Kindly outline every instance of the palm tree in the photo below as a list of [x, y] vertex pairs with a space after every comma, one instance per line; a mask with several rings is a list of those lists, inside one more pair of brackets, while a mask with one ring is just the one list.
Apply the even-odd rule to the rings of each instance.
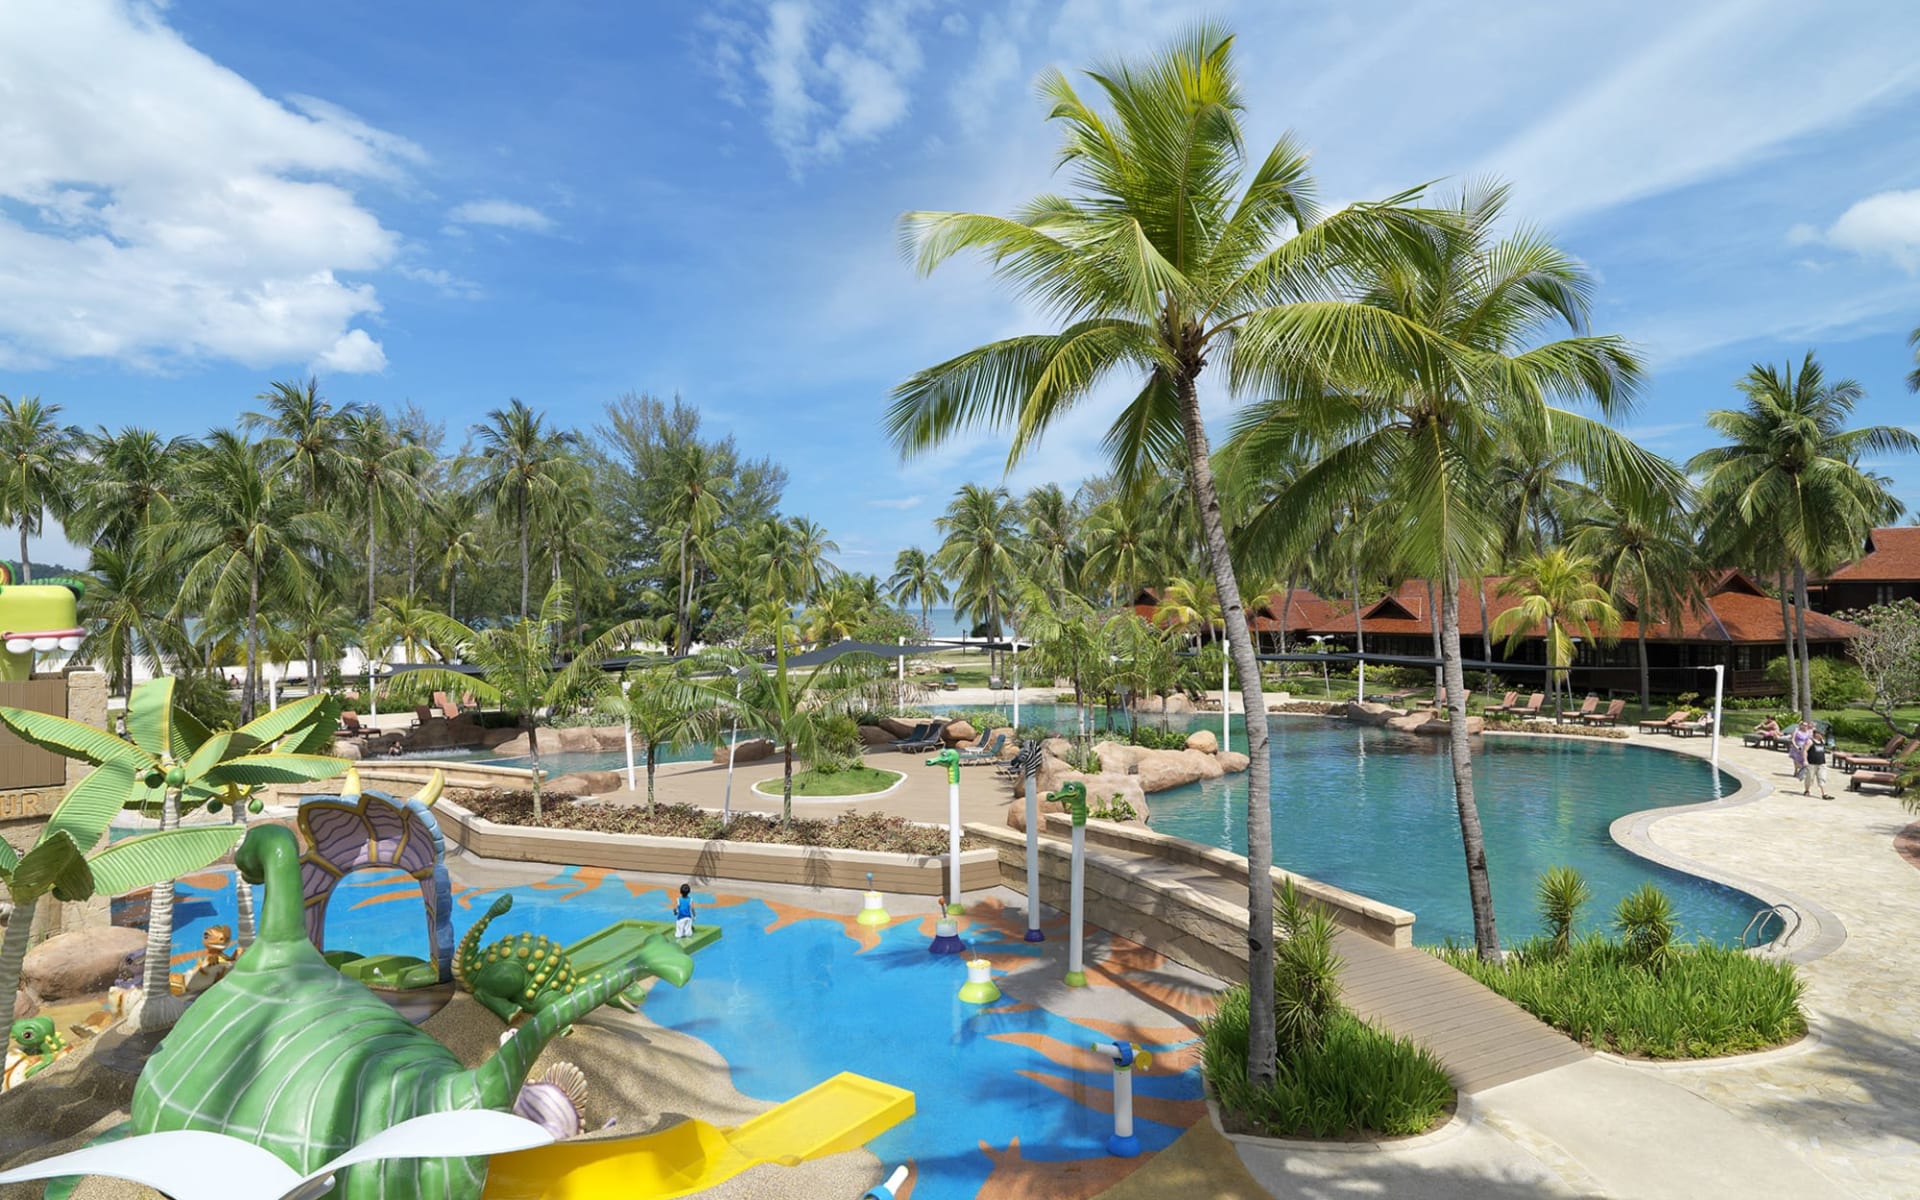
[[710, 704], [702, 703], [692, 684], [692, 668], [689, 660], [669, 665], [644, 668], [627, 673], [620, 694], [609, 696], [631, 724], [632, 732], [643, 740], [647, 787], [647, 810], [650, 816], [655, 812], [655, 771], [661, 749], [675, 749], [716, 736], [721, 713]]
[[[1460, 579], [1478, 573], [1499, 542], [1502, 522], [1494, 481], [1503, 447], [1534, 444], [1563, 455], [1597, 485], [1635, 496], [1678, 490], [1677, 472], [1596, 419], [1554, 405], [1555, 401], [1590, 401], [1604, 414], [1625, 410], [1640, 378], [1640, 362], [1625, 339], [1586, 332], [1591, 281], [1580, 263], [1525, 227], [1502, 236], [1507, 190], [1500, 185], [1473, 186], [1395, 260], [1374, 260], [1355, 267], [1366, 305], [1390, 317], [1396, 330], [1422, 329], [1434, 338], [1418, 353], [1385, 355], [1365, 371], [1333, 370], [1317, 386], [1261, 403], [1237, 425], [1245, 454], [1294, 447], [1308, 432], [1324, 447], [1318, 461], [1250, 521], [1246, 541], [1282, 563], [1335, 514], [1367, 505], [1390, 518], [1379, 534], [1381, 556], [1407, 574], [1434, 579], [1440, 595], [1442, 673], [1451, 720], [1450, 757], [1478, 954], [1489, 961], [1500, 955], [1485, 845], [1474, 797], [1459, 630]], [[1572, 336], [1540, 341], [1559, 330]]]
[[359, 408], [351, 403], [336, 409], [318, 393], [317, 376], [303, 382], [276, 381], [255, 398], [267, 403], [266, 413], [250, 412], [241, 415], [242, 428], [251, 431], [265, 428], [269, 433], [262, 443], [281, 466], [288, 467], [300, 482], [307, 502], [317, 507], [344, 475], [345, 465], [341, 450], [342, 423]]
[[685, 654], [693, 641], [694, 549], [715, 529], [724, 514], [723, 498], [732, 476], [714, 448], [693, 438], [668, 450], [667, 501], [662, 514], [677, 543], [678, 583], [675, 604], [676, 629], [673, 647], [675, 654]]
[[534, 508], [546, 493], [558, 487], [564, 461], [579, 440], [571, 431], [552, 431], [544, 425], [544, 414], [536, 413], [522, 401], [514, 397], [507, 408], [489, 410], [486, 424], [473, 427], [481, 443], [475, 490], [489, 498], [496, 514], [509, 514], [519, 537], [520, 619], [528, 619], [530, 599], [530, 539]]
[[0, 520], [18, 526], [22, 584], [33, 581], [27, 538], [42, 531], [48, 508], [61, 516], [70, 510], [77, 481], [74, 456], [85, 435], [76, 427], [56, 423], [62, 406], [45, 404], [36, 396], [14, 400], [0, 394]]
[[1908, 341], [1909, 346], [1915, 347], [1916, 368], [1908, 374], [1906, 381], [1907, 387], [1910, 392], [1920, 392], [1920, 326], [1909, 334]]
[[833, 569], [824, 556], [839, 549], [826, 535], [822, 527], [805, 518], [775, 518], [763, 520], [751, 534], [743, 556], [751, 574], [754, 594], [790, 605], [808, 600], [831, 575]]
[[123, 551], [103, 543], [92, 550], [88, 584], [79, 601], [80, 620], [87, 633], [73, 655], [74, 661], [98, 663], [106, 668], [110, 692], [125, 695], [132, 689], [136, 662], [144, 662], [153, 677], [163, 674], [168, 657], [179, 659], [191, 651], [183, 626], [167, 618], [174, 596], [165, 576], [130, 548]]
[[[1215, 490], [1197, 384], [1205, 367], [1215, 364], [1235, 396], [1289, 393], [1321, 358], [1360, 359], [1407, 353], [1422, 340], [1387, 312], [1329, 299], [1338, 258], [1393, 240], [1396, 228], [1417, 224], [1396, 205], [1359, 205], [1317, 222], [1304, 152], [1285, 138], [1256, 160], [1247, 157], [1229, 37], [1204, 26], [1146, 63], [1118, 63], [1092, 76], [1112, 110], [1104, 114], [1082, 100], [1061, 72], [1046, 73], [1040, 86], [1063, 133], [1060, 162], [1072, 169], [1075, 194], [1040, 196], [1013, 218], [961, 213], [908, 213], [903, 228], [924, 272], [962, 251], [978, 252], [1000, 276], [1067, 324], [1058, 331], [1004, 338], [922, 371], [897, 388], [886, 426], [901, 451], [925, 451], [972, 427], [1012, 426], [1011, 465], [1059, 418], [1118, 371], [1137, 378], [1140, 388], [1109, 428], [1107, 445], [1123, 484], [1159, 464], [1183, 469], [1222, 602], [1247, 714], [1250, 745], [1248, 853], [1257, 865], [1271, 861], [1267, 733], [1260, 675]], [[1271, 875], [1255, 868], [1249, 886], [1251, 1028], [1248, 1077], [1257, 1088], [1275, 1079]]]
[[1598, 575], [1618, 602], [1631, 603], [1635, 612], [1641, 719], [1649, 717], [1650, 677], [1647, 653], [1647, 627], [1662, 621], [1676, 624], [1691, 602], [1700, 598], [1698, 565], [1688, 512], [1677, 497], [1657, 497], [1650, 503], [1637, 498], [1592, 493], [1587, 509], [1570, 523], [1569, 550], [1596, 563]]
[[1022, 557], [1027, 569], [1044, 580], [1054, 596], [1064, 595], [1079, 558], [1073, 504], [1057, 484], [1047, 484], [1030, 490], [1020, 505], [1024, 550]]
[[1561, 697], [1568, 684], [1576, 632], [1597, 635], [1609, 643], [1618, 632], [1622, 620], [1606, 590], [1595, 584], [1596, 563], [1563, 547], [1555, 547], [1536, 555], [1527, 556], [1514, 564], [1514, 573], [1500, 584], [1499, 595], [1518, 598], [1520, 603], [1493, 618], [1490, 635], [1505, 638], [1509, 653], [1536, 630], [1545, 638], [1546, 661], [1555, 698], [1556, 717], [1561, 711]]
[[266, 443], [251, 443], [225, 429], [211, 433], [204, 453], [196, 456], [189, 469], [186, 493], [167, 518], [149, 526], [140, 544], [142, 555], [181, 567], [180, 592], [170, 617], [178, 621], [189, 605], [198, 604], [203, 619], [231, 618], [245, 623], [245, 679], [241, 702], [242, 720], [252, 720], [256, 704], [262, 631], [260, 613], [262, 599], [269, 591], [292, 596], [309, 585], [314, 555], [340, 541], [341, 529], [327, 512], [311, 509], [286, 474], [284, 457], [276, 466]]
[[480, 496], [476, 491], [456, 490], [449, 495], [433, 510], [432, 523], [435, 544], [441, 547], [434, 560], [447, 595], [446, 614], [457, 617], [457, 586], [460, 573], [485, 561], [486, 545], [477, 524], [480, 507]]
[[805, 640], [818, 645], [830, 644], [851, 638], [854, 630], [868, 615], [870, 610], [863, 606], [857, 593], [837, 588], [822, 592], [802, 616]]
[[1149, 509], [1143, 500], [1113, 499], [1096, 506], [1086, 522], [1087, 556], [1082, 572], [1082, 582], [1129, 605], [1145, 581], [1158, 575], [1163, 565], [1153, 543], [1155, 528], [1162, 515]]
[[499, 628], [476, 630], [442, 614], [421, 613], [418, 620], [432, 642], [456, 649], [463, 660], [481, 669], [479, 678], [444, 668], [425, 668], [413, 673], [423, 688], [468, 689], [517, 718], [529, 737], [535, 824], [543, 821], [541, 772], [538, 728], [541, 711], [553, 713], [584, 698], [605, 696], [604, 664], [639, 633], [640, 621], [619, 622], [586, 646], [564, 665], [557, 665], [556, 630], [563, 630], [571, 615], [571, 594], [563, 582], [551, 584], [537, 616]]
[[[1004, 487], [988, 488], [972, 483], [963, 485], [934, 526], [945, 536], [934, 560], [938, 568], [953, 581], [956, 615], [988, 626], [993, 637], [1001, 636], [1006, 594], [1013, 588], [1016, 572], [1014, 548], [1019, 542], [1017, 508]], [[997, 654], [993, 673], [998, 675]]]
[[280, 602], [282, 630], [305, 661], [308, 694], [319, 694], [329, 670], [339, 663], [347, 649], [365, 636], [365, 627], [346, 604], [342, 603], [335, 588], [323, 578], [316, 577], [305, 587]]
[[1175, 577], [1164, 589], [1154, 613], [1154, 621], [1164, 629], [1185, 635], [1196, 643], [1217, 629], [1222, 619], [1216, 585], [1211, 581]]
[[951, 593], [933, 560], [925, 551], [916, 546], [903, 549], [897, 553], [892, 574], [886, 584], [895, 601], [902, 604], [917, 603], [920, 609], [922, 634], [931, 634], [930, 609], [933, 604], [947, 600]]
[[[1810, 718], [1813, 706], [1804, 619], [1809, 567], [1819, 570], [1850, 554], [1870, 529], [1901, 511], [1880, 479], [1860, 469], [1861, 459], [1870, 454], [1903, 453], [1920, 449], [1920, 436], [1895, 426], [1844, 427], [1864, 391], [1853, 379], [1829, 382], [1811, 350], [1796, 375], [1791, 364], [1782, 369], [1756, 363], [1737, 386], [1747, 401], [1743, 409], [1709, 411], [1706, 424], [1727, 441], [1692, 457], [1687, 470], [1702, 474], [1706, 506], [1723, 530], [1730, 521], [1769, 529], [1798, 607], [1798, 659], [1802, 673], [1794, 688], [1802, 718]], [[1795, 632], [1788, 629], [1790, 667]]]
[[341, 475], [351, 483], [365, 528], [367, 619], [374, 619], [377, 566], [377, 531], [383, 524], [390, 527], [399, 521], [407, 503], [416, 496], [415, 466], [423, 451], [395, 435], [383, 411], [371, 407], [348, 413], [342, 423], [338, 450]]
[[422, 603], [411, 602], [403, 597], [390, 597], [379, 602], [373, 619], [367, 626], [366, 639], [370, 646], [382, 652], [398, 646], [405, 662], [419, 663], [443, 659], [442, 649], [453, 650], [451, 643], [435, 643], [444, 628], [439, 622], [445, 615]]
[[129, 426], [115, 435], [103, 427], [85, 439], [90, 460], [80, 477], [71, 527], [90, 542], [130, 553], [138, 533], [153, 515], [173, 499], [185, 465], [198, 446], [191, 438], [177, 437], [163, 440], [155, 431]]

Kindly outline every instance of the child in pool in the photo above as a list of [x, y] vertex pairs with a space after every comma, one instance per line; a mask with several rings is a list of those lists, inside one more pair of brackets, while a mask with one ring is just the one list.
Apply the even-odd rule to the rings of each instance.
[[693, 925], [694, 910], [690, 898], [690, 886], [684, 883], [679, 886], [679, 898], [674, 907], [676, 938], [680, 940], [691, 938], [694, 932]]

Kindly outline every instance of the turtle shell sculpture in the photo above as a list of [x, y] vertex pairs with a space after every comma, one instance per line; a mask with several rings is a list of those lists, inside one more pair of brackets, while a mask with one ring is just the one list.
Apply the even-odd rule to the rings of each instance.
[[[594, 974], [532, 1016], [482, 1066], [466, 1070], [449, 1050], [363, 986], [329, 966], [304, 930], [298, 847], [291, 832], [278, 826], [252, 828], [234, 859], [248, 881], [267, 884], [258, 937], [223, 978], [195, 1002], [150, 1059], [136, 1086], [130, 1125], [136, 1134], [185, 1129], [213, 1131], [257, 1144], [306, 1174], [393, 1124], [426, 1113], [476, 1108], [509, 1111], [537, 1055], [556, 1034], [650, 971], [679, 986], [692, 974], [687, 954], [666, 939], [652, 939], [627, 963]], [[362, 1200], [409, 1196], [478, 1200], [485, 1177], [485, 1159], [429, 1159], [372, 1162], [342, 1170], [333, 1195]]]

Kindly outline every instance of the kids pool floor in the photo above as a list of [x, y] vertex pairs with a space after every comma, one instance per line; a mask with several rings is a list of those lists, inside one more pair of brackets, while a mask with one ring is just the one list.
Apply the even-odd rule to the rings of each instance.
[[[683, 989], [656, 985], [644, 1006], [651, 1019], [707, 1042], [729, 1065], [735, 1088], [756, 1099], [776, 1104], [845, 1069], [915, 1091], [917, 1115], [867, 1146], [887, 1167], [910, 1162], [916, 1170], [915, 1200], [941, 1200], [1018, 1194], [1074, 1200], [1108, 1188], [1204, 1117], [1195, 1028], [1221, 985], [1133, 943], [1098, 933], [1087, 941], [1087, 988], [1064, 986], [1065, 920], [1049, 913], [1046, 942], [1026, 944], [1020, 897], [1004, 890], [971, 898], [961, 932], [976, 956], [991, 960], [1003, 999], [983, 1008], [958, 1001], [966, 956], [930, 956], [934, 906], [921, 898], [887, 897], [896, 921], [878, 930], [856, 924], [859, 894], [772, 887], [694, 891], [697, 921], [722, 927], [721, 941], [697, 953], [695, 975]], [[514, 909], [496, 923], [498, 933], [537, 931], [565, 944], [624, 918], [662, 919], [678, 881], [568, 867], [551, 872], [461, 863], [453, 870], [457, 936], [504, 890], [514, 894]], [[366, 953], [423, 953], [427, 935], [416, 886], [404, 878], [370, 872], [349, 876], [330, 908], [326, 947]], [[1134, 1077], [1135, 1117], [1143, 1158], [1118, 1161], [1104, 1152], [1112, 1124], [1111, 1071], [1089, 1044], [1116, 1037], [1139, 1043], [1154, 1053], [1153, 1068]], [[207, 925], [233, 921], [231, 877], [213, 871], [186, 880], [176, 901], [175, 970], [185, 971]]]

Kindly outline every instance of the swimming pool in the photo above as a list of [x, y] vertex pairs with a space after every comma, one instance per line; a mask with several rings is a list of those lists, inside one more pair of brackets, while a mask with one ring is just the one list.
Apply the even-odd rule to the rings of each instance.
[[[967, 1200], [982, 1193], [997, 1170], [1008, 1173], [988, 1194], [1079, 1196], [1073, 1181], [1109, 1174], [1111, 1075], [1085, 1047], [1118, 1034], [1147, 1044], [1161, 1064], [1135, 1078], [1136, 1130], [1145, 1151], [1161, 1150], [1205, 1114], [1193, 1034], [1181, 1021], [1211, 1009], [1207, 991], [1179, 986], [1180, 972], [1149, 951], [1121, 941], [1105, 956], [1089, 943], [1090, 986], [1065, 1001], [1058, 966], [1067, 939], [1058, 920], [1043, 945], [1024, 943], [1025, 914], [990, 901], [972, 907], [963, 937], [994, 964], [1004, 999], [982, 1009], [956, 1000], [965, 972], [962, 957], [929, 955], [930, 923], [910, 900], [895, 897], [894, 912], [909, 914], [876, 935], [842, 915], [723, 893], [694, 893], [700, 923], [721, 925], [723, 939], [695, 954], [695, 975], [684, 988], [657, 986], [643, 1007], [651, 1019], [709, 1043], [730, 1065], [734, 1087], [760, 1101], [781, 1102], [842, 1070], [858, 1072], [915, 1091], [917, 1115], [867, 1146], [889, 1166], [912, 1160], [919, 1171], [915, 1200]], [[502, 932], [535, 931], [568, 943], [620, 918], [661, 919], [667, 911], [667, 889], [603, 871], [568, 867], [550, 878], [502, 889], [455, 888], [456, 932], [461, 933], [503, 889], [516, 897]], [[328, 949], [421, 954], [426, 937], [416, 887], [404, 878], [367, 871], [345, 879], [329, 911]], [[177, 902], [176, 951], [197, 947], [204, 927], [233, 920], [233, 891], [215, 872], [184, 882]], [[1134, 1006], [1147, 1017], [1122, 1029], [1081, 1013], [1110, 1014], [1119, 992], [1147, 1000]]]

